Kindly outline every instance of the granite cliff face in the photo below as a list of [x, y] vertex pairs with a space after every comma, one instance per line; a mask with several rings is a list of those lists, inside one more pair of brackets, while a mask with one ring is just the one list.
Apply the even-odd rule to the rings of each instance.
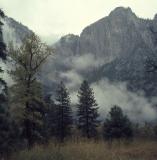
[[[27, 27], [13, 19], [6, 16], [2, 21], [3, 22], [2, 31], [0, 35], [0, 41], [3, 41], [6, 45], [6, 47], [11, 43], [9, 42], [13, 43], [13, 44], [15, 47], [20, 45], [21, 44], [23, 39], [28, 35], [32, 33], [32, 31]], [[7, 71], [12, 67], [9, 55], [8, 56], [7, 60], [3, 61], [0, 57], [0, 66], [3, 70], [4, 72], [0, 74], [0, 77], [4, 79], [8, 84], [10, 86], [11, 83], [12, 85], [12, 80], [8, 74]]]
[[15, 45], [20, 45], [23, 39], [28, 35], [32, 33], [32, 31], [27, 27], [13, 19], [8, 17], [5, 17], [4, 21], [3, 24], [4, 22], [3, 31], [3, 37], [4, 41], [6, 44], [7, 45], [11, 42]]
[[[113, 11], [106, 17], [90, 25], [83, 30], [80, 36], [70, 35], [61, 38], [61, 40], [55, 45], [56, 47], [57, 55], [64, 55], [64, 61], [71, 58], [71, 64], [73, 61], [73, 59], [83, 57], [87, 55], [94, 60], [93, 64], [78, 73], [84, 78], [88, 79], [92, 83], [106, 78], [112, 81], [119, 82], [128, 82], [128, 88], [132, 90], [132, 91], [143, 90], [145, 91], [146, 95], [151, 96], [157, 95], [157, 88], [154, 87], [157, 81], [157, 74], [147, 73], [145, 63], [148, 58], [155, 60], [157, 57], [157, 20], [155, 15], [153, 20], [139, 18], [134, 14], [130, 8], [126, 8], [118, 7]], [[75, 69], [68, 67], [67, 72]], [[63, 68], [69, 66], [65, 64]], [[63, 59], [60, 59], [61, 64]]]
[[[77, 40], [77, 50], [77, 54], [86, 54], [90, 53], [95, 55], [97, 57], [103, 57], [107, 59], [112, 60], [119, 57], [128, 55], [134, 52], [139, 48], [143, 47], [143, 49], [147, 48], [153, 51], [152, 52], [156, 51], [156, 47], [154, 44], [153, 32], [157, 31], [157, 22], [155, 17], [154, 20], [147, 20], [139, 18], [132, 12], [130, 8], [125, 8], [119, 7], [110, 13], [110, 15], [90, 25], [84, 29]], [[61, 43], [61, 47], [67, 44], [68, 41], [68, 37], [69, 39], [75, 36], [73, 35], [68, 35], [64, 37], [63, 37], [59, 43]], [[67, 41], [62, 42], [62, 39], [67, 39]], [[60, 53], [66, 53], [66, 51], [64, 51]], [[75, 53], [76, 55], [76, 50]]]

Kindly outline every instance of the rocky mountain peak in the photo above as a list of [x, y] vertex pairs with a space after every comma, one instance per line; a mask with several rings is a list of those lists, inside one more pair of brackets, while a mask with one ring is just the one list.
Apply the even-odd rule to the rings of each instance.
[[118, 7], [112, 11], [109, 15], [109, 17], [113, 17], [118, 18], [116, 17], [123, 18], [136, 17], [135, 13], [132, 13], [134, 12], [130, 9], [132, 8], [127, 7], [129, 8], [120, 7]]
[[70, 44], [68, 43], [73, 43], [73, 42], [78, 40], [79, 37], [77, 35], [71, 34], [67, 34], [69, 35], [66, 35], [62, 37], [61, 38], [60, 42], [63, 43]]
[[56, 48], [57, 52], [58, 53], [64, 55], [75, 55], [77, 53], [77, 49], [78, 45], [79, 36], [72, 34], [67, 34], [69, 35], [64, 35], [66, 36], [61, 37], [60, 41], [55, 44], [55, 46], [57, 49]]
[[[89, 79], [93, 81], [97, 81], [104, 78], [107, 78], [112, 81], [128, 82], [128, 88], [133, 91], [140, 90], [144, 91], [147, 95], [152, 96], [157, 95], [157, 89], [153, 88], [156, 79], [155, 75], [151, 75], [151, 87], [144, 84], [149, 84], [149, 77], [144, 79], [145, 73], [145, 62], [148, 56], [154, 59], [153, 54], [156, 54], [156, 47], [155, 43], [156, 39], [156, 35], [151, 31], [154, 31], [156, 27], [157, 14], [155, 17], [155, 20], [150, 20], [139, 18], [130, 8], [118, 7], [111, 12], [108, 16], [101, 19], [91, 24], [85, 28], [80, 35], [80, 37], [72, 35], [68, 35], [62, 38], [61, 39], [57, 48], [58, 54], [67, 57], [83, 56], [90, 55], [89, 57], [94, 57], [98, 65], [103, 67], [98, 68], [96, 72], [97, 76], [92, 77], [92, 72]], [[152, 95], [150, 95], [150, 90], [152, 90]]]

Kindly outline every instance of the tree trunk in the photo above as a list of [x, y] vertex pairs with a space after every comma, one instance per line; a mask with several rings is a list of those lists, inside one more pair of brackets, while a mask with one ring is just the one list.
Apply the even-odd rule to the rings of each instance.
[[[32, 130], [30, 121], [28, 117], [27, 116], [28, 113], [26, 113], [25, 121], [25, 134], [27, 141], [28, 149], [29, 149], [33, 146], [33, 142], [31, 130]], [[29, 102], [26, 102], [26, 112], [29, 110]]]

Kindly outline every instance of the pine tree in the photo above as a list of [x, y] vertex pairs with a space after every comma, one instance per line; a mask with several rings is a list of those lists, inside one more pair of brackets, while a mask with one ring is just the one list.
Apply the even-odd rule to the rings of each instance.
[[4, 42], [3, 41], [3, 37], [2, 28], [3, 24], [1, 20], [1, 18], [2, 20], [5, 16], [4, 12], [0, 9], [0, 56], [2, 59], [6, 59], [6, 46]]
[[43, 103], [41, 99], [38, 99], [34, 98], [36, 99], [32, 99], [26, 104], [28, 104], [27, 109], [25, 111], [24, 116], [25, 116], [23, 124], [23, 135], [22, 133], [23, 138], [27, 138], [29, 147], [36, 143], [45, 142], [45, 138], [46, 138], [44, 133], [44, 123], [46, 108], [44, 102]]
[[132, 138], [133, 134], [132, 126], [130, 121], [128, 117], [127, 116], [123, 114], [123, 112], [121, 108], [115, 105], [115, 106], [112, 107], [109, 113], [109, 117], [105, 120], [104, 124], [103, 135], [104, 133], [104, 138], [108, 140], [118, 139], [125, 138], [125, 139]]
[[61, 82], [56, 92], [55, 107], [55, 127], [56, 125], [55, 130], [56, 130], [55, 134], [59, 141], [62, 142], [63, 142], [65, 138], [71, 134], [72, 120], [72, 111], [70, 105], [70, 99], [69, 94], [63, 82]]
[[22, 132], [23, 137], [27, 140], [28, 146], [29, 147], [30, 147], [37, 141], [42, 138], [44, 118], [45, 106], [43, 102], [42, 95], [41, 85], [37, 80], [37, 75], [39, 72], [40, 68], [43, 63], [52, 52], [52, 50], [46, 45], [42, 43], [38, 37], [34, 34], [30, 35], [29, 35], [24, 39], [23, 43], [19, 48], [15, 49], [11, 45], [9, 52], [16, 65], [16, 66], [15, 70], [11, 71], [11, 74], [14, 79], [15, 83], [12, 88], [12, 101], [15, 107], [14, 108], [15, 118], [19, 123], [20, 126], [23, 130], [23, 134]]
[[45, 119], [45, 128], [46, 134], [45, 132], [47, 140], [48, 143], [48, 139], [53, 138], [51, 137], [55, 136], [56, 126], [56, 119], [55, 121], [56, 113], [55, 115], [56, 109], [56, 105], [55, 105], [53, 100], [51, 99], [51, 95], [47, 95], [45, 98], [45, 102], [47, 106], [47, 109]]
[[87, 137], [88, 138], [95, 137], [97, 134], [97, 128], [99, 123], [98, 118], [99, 114], [98, 113], [98, 109], [97, 104], [95, 99], [93, 90], [90, 87], [87, 81], [83, 81], [83, 83], [82, 83], [79, 91], [78, 94], [79, 101], [77, 114], [78, 118], [78, 127], [81, 131], [83, 136]]

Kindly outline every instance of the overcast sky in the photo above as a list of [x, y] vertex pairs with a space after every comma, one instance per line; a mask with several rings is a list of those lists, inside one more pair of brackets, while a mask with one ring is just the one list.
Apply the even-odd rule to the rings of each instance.
[[153, 18], [157, 10], [157, 0], [0, 0], [0, 8], [2, 8], [7, 15], [13, 18], [27, 26], [34, 31], [39, 35], [45, 37], [49, 37], [52, 35], [57, 36], [64, 35], [69, 33], [80, 34], [83, 28], [92, 23], [103, 17], [107, 16], [110, 12], [110, 11], [119, 6], [130, 7], [138, 16], [146, 18]]

